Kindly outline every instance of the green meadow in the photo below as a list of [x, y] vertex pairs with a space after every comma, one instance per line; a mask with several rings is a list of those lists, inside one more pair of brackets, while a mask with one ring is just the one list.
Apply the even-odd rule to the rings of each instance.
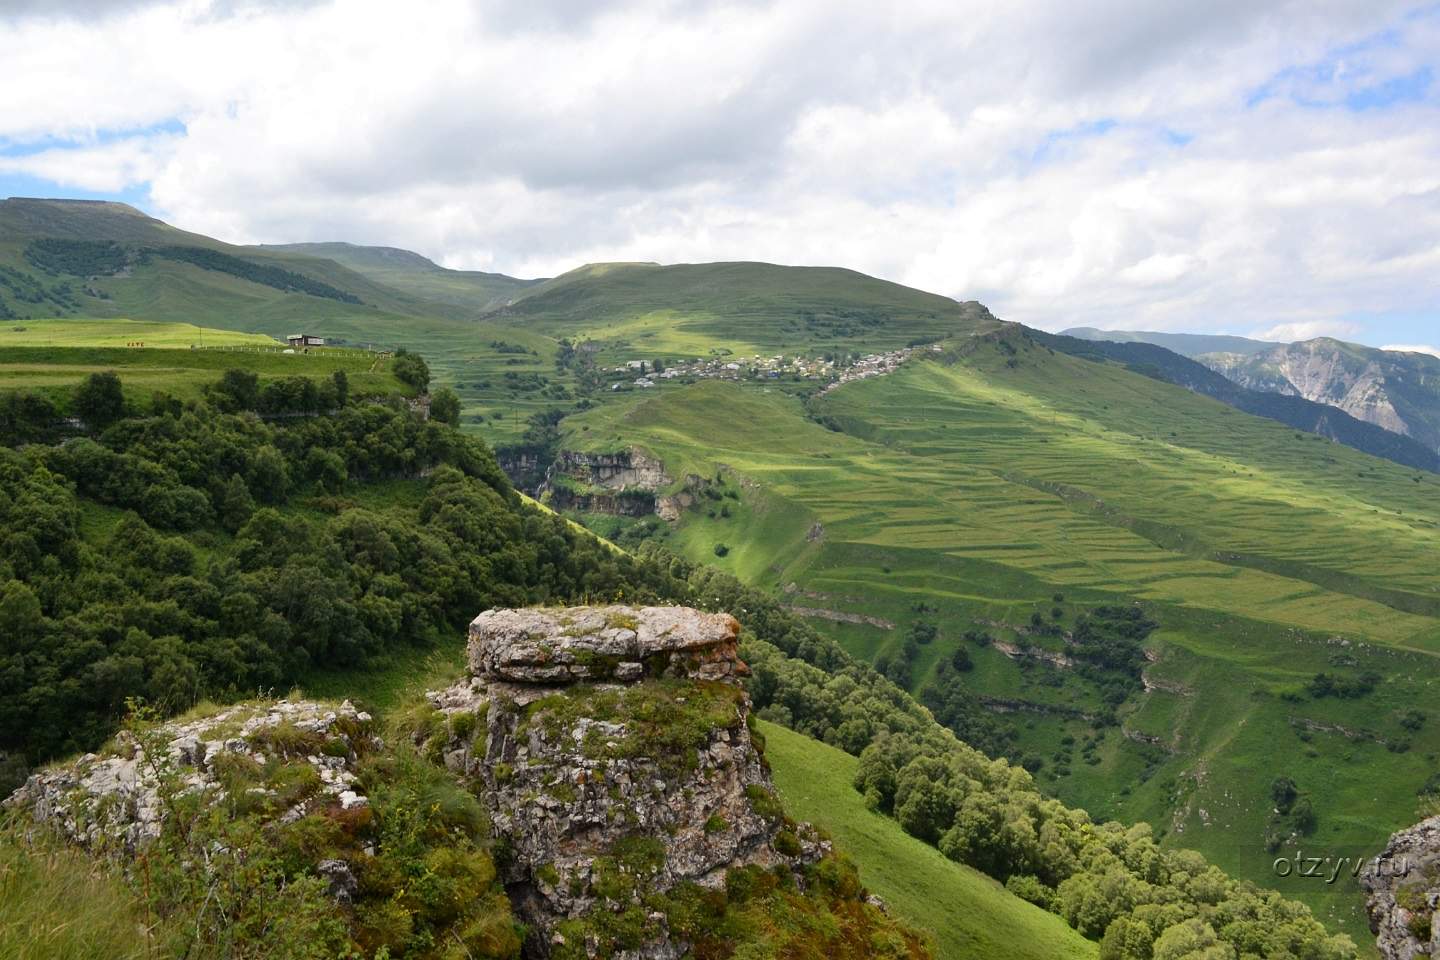
[[357, 395], [411, 392], [390, 373], [389, 361], [374, 353], [352, 349], [322, 348], [306, 353], [289, 353], [271, 337], [176, 323], [105, 320], [58, 319], [0, 324], [0, 389], [29, 391], [49, 398], [62, 410], [67, 409], [74, 387], [91, 373], [113, 371], [119, 374], [127, 399], [137, 405], [147, 404], [156, 392], [165, 392], [181, 400], [198, 399], [206, 386], [217, 381], [226, 369], [237, 368], [255, 372], [262, 383], [287, 376], [327, 377], [343, 369]]
[[[740, 493], [727, 518], [702, 499], [671, 535], [675, 548], [780, 592], [853, 653], [872, 660], [899, 652], [908, 624], [922, 618], [941, 630], [914, 660], [909, 686], [918, 694], [958, 647], [965, 644], [975, 667], [957, 682], [1001, 708], [1017, 754], [1039, 761], [1037, 776], [1047, 789], [1100, 817], [1151, 821], [1170, 843], [1199, 849], [1231, 871], [1310, 902], [1321, 916], [1366, 940], [1354, 884], [1276, 879], [1265, 843], [1271, 780], [1293, 777], [1315, 806], [1319, 825], [1300, 845], [1340, 857], [1374, 853], [1389, 832], [1414, 820], [1417, 787], [1440, 766], [1440, 717], [1409, 730], [1405, 711], [1433, 705], [1440, 647], [1440, 481], [1244, 414], [1161, 382], [1064, 356], [1010, 337], [969, 342], [963, 354], [909, 364], [896, 374], [847, 385], [806, 405], [774, 388], [712, 381], [610, 404], [566, 421], [568, 446], [597, 450], [637, 447], [663, 459], [671, 476], [717, 477]], [[963, 633], [980, 629], [1006, 644], [1065, 652], [1061, 638], [1028, 638], [1032, 614], [1068, 630], [1087, 609], [1141, 603], [1161, 627], [1147, 640], [1146, 688], [1121, 704], [1116, 727], [1092, 722], [1104, 707], [1097, 688], [1072, 670], [965, 642]], [[1351, 678], [1372, 671], [1382, 678], [1374, 692], [1355, 700], [1307, 695], [1304, 686], [1318, 672]]]

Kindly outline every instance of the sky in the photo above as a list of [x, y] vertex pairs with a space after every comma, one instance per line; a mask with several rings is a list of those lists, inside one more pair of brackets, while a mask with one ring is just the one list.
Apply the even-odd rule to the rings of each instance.
[[961, 299], [981, 299], [999, 316], [1055, 331], [1070, 326], [1231, 333], [1286, 340], [1328, 335], [1376, 345], [1440, 346], [1440, 7], [1384, 0], [1047, 0], [863, 3], [846, 0], [591, 2], [584, 0], [332, 0], [0, 0], [0, 195], [118, 198], [181, 227], [239, 243], [336, 240], [407, 247], [450, 267], [547, 277], [587, 262], [752, 260], [843, 266]]

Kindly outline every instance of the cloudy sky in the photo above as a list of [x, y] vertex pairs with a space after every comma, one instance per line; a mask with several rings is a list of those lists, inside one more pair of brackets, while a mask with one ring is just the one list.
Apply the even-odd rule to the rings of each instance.
[[183, 0], [0, 0], [0, 194], [121, 198], [177, 225], [240, 243], [340, 239], [413, 248], [449, 266], [548, 276], [587, 261], [747, 259], [846, 266], [959, 298], [979, 298], [1003, 317], [1055, 330], [1070, 325], [1232, 332], [1288, 339], [1328, 333], [1375, 344], [1440, 344], [1440, 4], [1377, 0], [1136, 0], [852, 3], [847, 0], [664, 0], [604, 5], [583, 0], [375, 0]]

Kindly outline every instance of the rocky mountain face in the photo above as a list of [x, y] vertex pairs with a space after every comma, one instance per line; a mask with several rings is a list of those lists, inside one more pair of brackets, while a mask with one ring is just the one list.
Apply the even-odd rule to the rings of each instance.
[[1440, 815], [1393, 835], [1384, 852], [1361, 874], [1360, 881], [1368, 896], [1367, 906], [1372, 930], [1377, 936], [1377, 946], [1385, 960], [1415, 960], [1426, 957], [1440, 957]]
[[689, 947], [678, 917], [686, 897], [724, 890], [731, 872], [745, 867], [784, 873], [803, 883], [803, 868], [827, 855], [830, 846], [809, 827], [785, 820], [749, 728], [749, 702], [737, 681], [748, 672], [737, 656], [738, 623], [730, 616], [680, 608], [614, 607], [489, 611], [473, 621], [469, 646], [470, 678], [428, 697], [444, 720], [419, 733], [424, 748], [489, 797], [497, 832], [509, 841], [502, 877], [520, 916], [532, 930], [526, 951], [536, 956], [593, 954], [620, 923], [632, 937], [622, 956], [665, 960], [685, 955]]
[[1357, 419], [1418, 440], [1433, 450], [1440, 450], [1440, 359], [1424, 354], [1383, 351], [1326, 338], [1276, 346], [1257, 353], [1218, 352], [1199, 355], [1196, 359], [1242, 386], [1255, 390], [1297, 396], [1341, 409]]

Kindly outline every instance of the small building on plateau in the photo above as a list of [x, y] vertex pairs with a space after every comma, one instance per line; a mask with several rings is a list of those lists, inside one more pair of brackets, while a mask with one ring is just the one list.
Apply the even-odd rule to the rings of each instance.
[[303, 347], [316, 347], [325, 345], [325, 341], [323, 337], [306, 334], [292, 334], [287, 337], [287, 342], [290, 347], [298, 348]]

